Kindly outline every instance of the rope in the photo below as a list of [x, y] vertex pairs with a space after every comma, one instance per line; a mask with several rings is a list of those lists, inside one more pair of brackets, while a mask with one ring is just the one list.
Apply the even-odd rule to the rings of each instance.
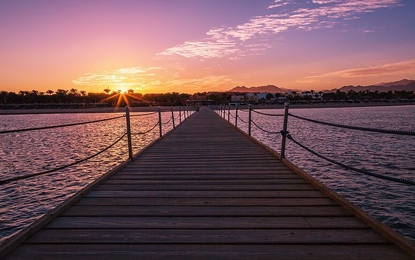
[[154, 130], [159, 124], [160, 123], [156, 123], [152, 128], [148, 130], [143, 132], [133, 133], [131, 134], [136, 135], [143, 135], [148, 133]]
[[172, 119], [171, 117], [169, 121], [168, 119], [168, 121], [164, 123], [162, 121], [162, 124], [169, 124], [172, 120]]
[[240, 120], [242, 122], [247, 124], [248, 122], [243, 120], [238, 114], [239, 121]]
[[[99, 155], [100, 154], [106, 151], [123, 139], [126, 134], [124, 133], [123, 135], [112, 144], [97, 153], [78, 161], [74, 162], [70, 164], [66, 165], [50, 170], [49, 170], [42, 172], [30, 174], [24, 176], [20, 176], [7, 179], [3, 180], [0, 180], [0, 185], [13, 181], [15, 181], [25, 179], [32, 177], [46, 174], [61, 170], [77, 164], [81, 163]], [[15, 174], [17, 173], [12, 173]]]
[[299, 116], [294, 115], [290, 113], [289, 115], [294, 117], [300, 119], [311, 122], [325, 125], [343, 128], [357, 130], [372, 132], [383, 133], [389, 134], [406, 135], [415, 136], [415, 132], [409, 131], [392, 130], [388, 130], [369, 128], [343, 125], [320, 121], [306, 118]]
[[130, 117], [137, 117], [151, 115], [158, 113], [159, 112], [151, 112], [153, 113], [141, 114], [135, 114], [131, 115], [130, 113]]
[[272, 114], [260, 112], [253, 109], [252, 111], [258, 114], [269, 116], [276, 116], [281, 117], [279, 116], [284, 116], [284, 114]]
[[307, 151], [315, 155], [320, 158], [342, 167], [346, 169], [361, 173], [367, 175], [377, 178], [383, 179], [406, 184], [413, 185], [415, 186], [415, 181], [406, 179], [393, 177], [375, 173], [370, 172], [363, 169], [358, 169], [344, 164], [324, 156], [305, 146], [293, 139], [291, 135], [287, 135], [287, 138], [293, 142]]
[[257, 124], [256, 125], [255, 121], [251, 120], [252, 123], [259, 129], [264, 132], [271, 134], [278, 134], [281, 132], [274, 132], [268, 131], [264, 129]]
[[61, 125], [50, 126], [34, 128], [18, 129], [14, 130], [10, 130], [0, 131], [0, 134], [9, 133], [21, 132], [28, 131], [41, 130], [54, 128], [65, 127], [73, 126], [82, 125], [93, 123], [108, 121], [118, 119], [126, 116], [123, 116], [125, 115], [121, 116], [105, 119], [98, 120], [85, 122], [80, 123], [76, 123]]

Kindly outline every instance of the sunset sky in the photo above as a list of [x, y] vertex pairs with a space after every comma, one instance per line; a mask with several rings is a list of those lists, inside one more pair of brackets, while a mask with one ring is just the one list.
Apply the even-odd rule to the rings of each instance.
[[13, 92], [37, 90], [42, 91], [73, 88], [90, 92], [102, 92], [106, 88], [125, 91], [131, 89], [140, 93], [226, 91], [236, 86], [248, 86], [274, 85], [284, 88], [307, 90], [318, 90], [338, 88], [344, 85], [366, 85], [403, 79], [415, 79], [415, 0], [194, 0], [0, 0], [0, 90]]

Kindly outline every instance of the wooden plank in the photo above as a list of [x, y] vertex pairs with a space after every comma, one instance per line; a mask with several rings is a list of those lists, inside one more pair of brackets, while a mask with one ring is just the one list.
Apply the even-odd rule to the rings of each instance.
[[168, 197], [160, 198], [116, 198], [108, 198], [104, 199], [100, 198], [91, 198], [87, 197], [80, 200], [76, 205], [80, 206], [95, 205], [106, 206], [114, 205], [123, 206], [121, 205], [138, 206], [149, 206], [153, 205], [155, 206], [168, 205], [175, 206], [173, 205], [182, 206], [187, 205], [198, 206], [206, 205], [217, 206], [256, 206], [260, 205], [265, 206], [294, 206], [303, 205], [312, 206], [333, 205], [337, 205], [335, 202], [327, 198], [202, 198], [172, 198]]
[[134, 206], [79, 206], [75, 205], [62, 214], [62, 216], [219, 216], [255, 216], [259, 217], [308, 216], [349, 216], [352, 215], [339, 206], [258, 206], [254, 207], [246, 206], [164, 206], [142, 206], [138, 207]]
[[196, 185], [198, 186], [219, 185], [223, 186], [224, 185], [267, 185], [290, 184], [310, 184], [303, 179], [275, 179], [267, 180], [269, 179], [254, 180], [250, 179], [246, 180], [241, 179], [221, 180], [213, 180], [215, 179], [207, 180], [130, 180], [115, 180], [111, 179], [106, 181], [104, 185], [114, 185], [118, 186], [127, 185], [158, 185], [156, 186], [165, 185], [169, 185], [182, 186], [180, 185], [192, 186]]
[[283, 229], [316, 228], [350, 229], [369, 228], [365, 224], [354, 217], [261, 217], [168, 217], [170, 218], [162, 217], [65, 217], [61, 216], [44, 228], [55, 229], [74, 229], [87, 228], [91, 229], [95, 228], [104, 229], [129, 228], [160, 229], [253, 229], [274, 229], [279, 228]]
[[292, 173], [282, 174], [281, 173], [275, 174], [276, 173], [270, 174], [217, 174], [186, 174], [182, 173], [174, 174], [158, 174], [154, 175], [131, 173], [123, 172], [111, 177], [110, 180], [237, 180], [272, 180], [279, 179], [277, 180], [286, 179], [302, 179], [297, 175]]
[[297, 191], [302, 190], [315, 190], [317, 189], [307, 183], [302, 184], [283, 184], [261, 185], [219, 185], [221, 184], [213, 185], [200, 185], [196, 184], [190, 185], [176, 185], [172, 184], [168, 185], [167, 184], [161, 185], [142, 185], [138, 184], [136, 185], [132, 184], [120, 185], [111, 185], [103, 184], [96, 188], [96, 190], [112, 190], [135, 191], [145, 190], [150, 191], [214, 191], [260, 191], [291, 190]]
[[85, 245], [75, 244], [24, 244], [13, 253], [5, 260], [21, 260], [34, 259], [53, 260], [57, 259], [64, 260], [88, 260], [95, 259], [106, 260], [121, 259], [126, 260], [147, 259], [151, 260], [158, 259], [239, 259], [254, 260], [261, 259], [266, 260], [285, 259], [308, 260], [320, 260], [325, 259], [348, 260], [352, 259], [367, 260], [408, 260], [413, 259], [395, 246], [391, 245], [377, 244], [361, 245], [357, 244], [349, 245], [339, 245], [335, 244], [321, 245], [291, 245], [287, 244], [281, 245], [254, 245], [250, 244], [238, 245], [169, 245], [111, 244], [89, 244]]
[[315, 190], [308, 190], [290, 191], [286, 190], [280, 191], [129, 191], [99, 190], [95, 190], [86, 195], [86, 197], [106, 198], [113, 197], [113, 198], [117, 197], [121, 198], [136, 197], [191, 197], [198, 198], [202, 197], [207, 198], [231, 197], [238, 198], [283, 198], [281, 197], [290, 198], [319, 197], [326, 197], [321, 191]]
[[191, 229], [184, 230], [166, 229], [161, 230], [155, 229], [56, 229], [42, 229], [26, 241], [26, 243], [54, 244], [67, 243], [72, 243], [93, 244], [100, 243], [123, 244], [232, 244], [287, 244], [287, 243], [300, 244], [390, 244], [390, 242], [371, 229], [315, 229], [311, 230], [307, 229], [251, 229], [253, 230], [225, 229], [209, 230], [199, 229], [195, 230]]

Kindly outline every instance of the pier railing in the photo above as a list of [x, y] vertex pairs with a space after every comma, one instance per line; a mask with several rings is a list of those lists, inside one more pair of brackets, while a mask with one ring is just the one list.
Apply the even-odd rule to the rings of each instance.
[[[125, 131], [112, 142], [102, 149], [90, 155], [71, 163], [56, 167], [52, 169], [27, 174], [23, 174], [19, 172], [12, 172], [2, 173], [3, 176], [7, 176], [0, 179], [0, 185], [21, 180], [43, 175], [56, 173], [58, 171], [74, 166], [98, 156], [109, 150], [119, 143], [126, 139], [127, 139], [126, 145], [128, 148], [128, 159], [132, 161], [134, 160], [134, 152], [132, 143], [132, 136], [143, 135], [147, 135], [153, 133], [158, 127], [158, 134], [159, 138], [162, 138], [164, 134], [173, 129], [187, 119], [190, 115], [194, 113], [195, 109], [188, 107], [180, 107], [177, 109], [166, 110], [162, 111], [159, 107], [157, 112], [142, 113], [136, 114], [130, 113], [129, 107], [126, 107], [124, 115], [107, 118], [103, 119], [84, 122], [47, 126], [31, 128], [15, 129], [0, 131], [0, 135], [6, 135], [15, 133], [37, 131], [42, 131], [57, 128], [64, 128], [113, 121], [125, 118]], [[142, 131], [135, 131], [131, 126], [132, 119], [137, 117], [152, 116], [153, 114], [157, 120], [154, 125], [149, 125], [147, 130]]]
[[[393, 135], [402, 135], [415, 137], [415, 132], [411, 131], [389, 130], [345, 125], [322, 121], [299, 116], [289, 112], [289, 103], [285, 103], [284, 108], [284, 113], [278, 114], [267, 113], [253, 109], [250, 104], [247, 109], [240, 109], [239, 106], [227, 106], [223, 105], [214, 108], [217, 113], [231, 124], [243, 131], [245, 130], [237, 124], [243, 123], [246, 127], [246, 133], [250, 136], [252, 136], [252, 126], [256, 127], [258, 130], [268, 134], [281, 136], [281, 147], [279, 153], [280, 158], [285, 160], [286, 154], [287, 140], [308, 152], [324, 160], [348, 170], [356, 172], [377, 178], [415, 186], [415, 180], [396, 177], [381, 173], [375, 173], [368, 170], [354, 167], [338, 161], [333, 158], [330, 158], [319, 153], [303, 144], [294, 137], [289, 131], [288, 121], [290, 117], [316, 124], [345, 129]], [[278, 117], [282, 118], [282, 129], [279, 131], [271, 131], [266, 129], [253, 119], [252, 114], [254, 113], [269, 117]], [[248, 115], [241, 116], [241, 113], [248, 113]]]

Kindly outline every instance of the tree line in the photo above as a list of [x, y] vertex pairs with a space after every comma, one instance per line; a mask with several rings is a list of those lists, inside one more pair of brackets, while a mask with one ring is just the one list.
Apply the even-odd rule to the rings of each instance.
[[[72, 104], [71, 107], [88, 106], [115, 106], [122, 93], [119, 91], [112, 91], [107, 88], [101, 93], [89, 93], [72, 88], [71, 90], [60, 89], [43, 92], [35, 90], [14, 92], [0, 91], [0, 103], [2, 108], [7, 108], [13, 106], [24, 107], [29, 104], [36, 104], [40, 108], [45, 105], [50, 104]], [[415, 96], [414, 91], [395, 91], [381, 92], [377, 91], [371, 92], [367, 90], [357, 92], [353, 90], [346, 92], [338, 90], [336, 92], [320, 93], [321, 99], [316, 100], [309, 96], [301, 96], [300, 93], [294, 92], [284, 94], [278, 93], [267, 93], [266, 97], [256, 101], [255, 103], [274, 103], [281, 97], [285, 97], [288, 102], [373, 102], [397, 100], [406, 100], [415, 101]], [[205, 101], [211, 104], [227, 104], [231, 102], [233, 94], [246, 95], [246, 101], [251, 102], [245, 93], [215, 92], [201, 92], [193, 94], [179, 93], [175, 92], [158, 94], [142, 94], [129, 90], [121, 100], [121, 105], [126, 105], [126, 101], [133, 106], [182, 106], [187, 104], [188, 100], [196, 101]]]

